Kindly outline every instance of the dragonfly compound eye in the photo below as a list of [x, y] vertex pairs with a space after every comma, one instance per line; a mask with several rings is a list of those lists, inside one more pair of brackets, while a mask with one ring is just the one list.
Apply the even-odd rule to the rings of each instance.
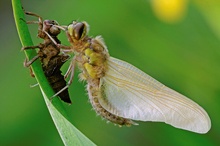
[[84, 38], [87, 34], [87, 24], [82, 22], [77, 22], [73, 21], [73, 23], [68, 26], [68, 32], [72, 38], [72, 39], [79, 40]]

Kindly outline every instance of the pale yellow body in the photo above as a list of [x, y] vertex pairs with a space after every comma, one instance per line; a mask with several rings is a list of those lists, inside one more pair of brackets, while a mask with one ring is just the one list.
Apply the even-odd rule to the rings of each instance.
[[86, 22], [74, 22], [68, 26], [66, 31], [71, 47], [66, 49], [75, 54], [74, 58], [66, 74], [67, 75], [71, 74], [69, 83], [70, 85], [73, 78], [75, 62], [77, 63], [80, 70], [81, 70], [80, 79], [87, 81], [87, 89], [90, 101], [93, 107], [97, 113], [107, 120], [119, 125], [127, 125], [136, 124], [131, 120], [148, 121], [153, 121], [164, 122], [173, 126], [179, 128], [199, 133], [207, 133], [211, 127], [211, 122], [209, 116], [203, 108], [193, 101], [181, 94], [167, 87], [145, 73], [134, 66], [126, 62], [109, 56], [108, 51], [101, 37], [91, 38], [87, 36], [88, 32], [88, 26]]
[[80, 44], [83, 44], [83, 42], [87, 42], [84, 47], [79, 48], [78, 49], [76, 45], [73, 46], [74, 50], [77, 50], [75, 58], [79, 68], [82, 72], [79, 76], [80, 80], [84, 80], [87, 81], [87, 89], [90, 101], [93, 107], [97, 113], [107, 120], [119, 125], [125, 125], [129, 126], [133, 123], [131, 120], [117, 116], [109, 112], [100, 105], [99, 100], [101, 98], [103, 98], [101, 78], [105, 76], [105, 72], [108, 70], [107, 61], [109, 57], [108, 51], [101, 37], [97, 37], [92, 39], [88, 38], [84, 38]]

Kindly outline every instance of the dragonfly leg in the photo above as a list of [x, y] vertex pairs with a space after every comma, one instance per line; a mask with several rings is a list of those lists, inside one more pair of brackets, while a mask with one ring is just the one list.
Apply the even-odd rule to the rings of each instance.
[[[38, 17], [39, 21], [26, 21], [29, 22], [35, 22], [33, 23], [38, 22], [35, 24], [42, 23], [43, 22], [42, 17], [37, 14], [36, 14], [32, 12], [24, 11], [26, 15], [35, 16], [33, 17]], [[27, 23], [30, 24], [34, 24], [32, 23]]]
[[[75, 59], [76, 58], [74, 58], [71, 63], [69, 68], [67, 72], [69, 72], [68, 73], [67, 77], [70, 73], [70, 78], [68, 82], [67, 81], [67, 85], [58, 92], [51, 97], [50, 100], [52, 101], [53, 98], [58, 95], [65, 90], [72, 84], [74, 76], [75, 66], [75, 61], [76, 63]], [[66, 76], [67, 73], [64, 75]]]
[[24, 63], [24, 67], [28, 67], [35, 61], [39, 58], [39, 55], [36, 55], [35, 57], [28, 61], [28, 59], [26, 57]]
[[34, 46], [26, 46], [21, 48], [21, 52], [22, 51], [30, 49], [42, 48], [41, 44]]

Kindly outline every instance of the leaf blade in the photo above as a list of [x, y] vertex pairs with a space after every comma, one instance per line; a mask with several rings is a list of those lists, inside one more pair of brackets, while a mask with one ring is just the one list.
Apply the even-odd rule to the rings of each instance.
[[[88, 145], [96, 145], [84, 135], [73, 125], [71, 123], [68, 119], [67, 113], [66, 112], [61, 102], [58, 98], [54, 98], [52, 103], [49, 99], [53, 94], [54, 96], [54, 92], [48, 83], [46, 78], [44, 74], [39, 60], [36, 60], [31, 66], [36, 78], [38, 82], [45, 101], [52, 118], [55, 125], [60, 135], [63, 142], [65, 146], [77, 145], [81, 146]], [[20, 0], [12, 0], [12, 4], [14, 16], [15, 21], [19, 37], [22, 44], [22, 46], [33, 46], [33, 43], [26, 23], [25, 22], [24, 14]], [[26, 50], [28, 51], [24, 51], [28, 59], [33, 57], [37, 55], [35, 50]]]

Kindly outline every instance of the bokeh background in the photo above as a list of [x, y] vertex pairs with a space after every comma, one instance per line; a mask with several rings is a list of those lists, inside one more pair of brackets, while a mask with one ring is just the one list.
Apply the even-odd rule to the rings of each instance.
[[[70, 106], [64, 103], [65, 107], [75, 126], [96, 144], [105, 146], [120, 145], [132, 146], [143, 145], [157, 146], [162, 145], [195, 146], [195, 145], [214, 146], [220, 145], [220, 43], [220, 2], [216, 0], [137, 0], [130, 1], [122, 0], [113, 0], [109, 1], [97, 0], [92, 1], [86, 0], [40, 0], [36, 1], [22, 0], [23, 5], [26, 10], [37, 13], [46, 19], [55, 19], [61, 24], [69, 24], [72, 20], [87, 21], [90, 25], [90, 36], [103, 35], [111, 55], [131, 63], [158, 80], [168, 86], [192, 99], [202, 106], [208, 113], [212, 121], [212, 129], [206, 134], [198, 134], [178, 129], [163, 123], [139, 122], [139, 126], [125, 127], [120, 128], [103, 120], [95, 114], [89, 102], [84, 87], [86, 83], [79, 83], [76, 74], [74, 82], [69, 90], [73, 104]], [[23, 67], [23, 62], [25, 57], [24, 53], [20, 51], [21, 46], [15, 26], [11, 4], [9, 0], [1, 0], [0, 3], [0, 68], [1, 66], [0, 76], [0, 146], [22, 146], [26, 145], [39, 146], [49, 146], [47, 145], [59, 146], [63, 144], [49, 114], [38, 86], [32, 89], [28, 86], [36, 83], [36, 80], [29, 75], [29, 70]], [[30, 25], [30, 30], [35, 44], [42, 41], [36, 37], [37, 31], [37, 25]], [[64, 32], [59, 37], [64, 44], [68, 45]], [[36, 18], [27, 17], [27, 19], [32, 20]], [[68, 63], [62, 69], [66, 70]]]

